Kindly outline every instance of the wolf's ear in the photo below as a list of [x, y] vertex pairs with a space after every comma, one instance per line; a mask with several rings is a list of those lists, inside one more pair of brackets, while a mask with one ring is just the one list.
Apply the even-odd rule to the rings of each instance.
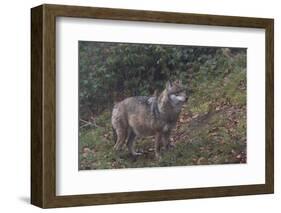
[[166, 83], [166, 89], [169, 90], [172, 88], [173, 84], [170, 80]]
[[177, 80], [174, 81], [174, 83], [178, 85], [182, 85], [182, 80], [177, 79]]
[[153, 95], [153, 96], [158, 97], [159, 96], [159, 92], [158, 89], [155, 89]]

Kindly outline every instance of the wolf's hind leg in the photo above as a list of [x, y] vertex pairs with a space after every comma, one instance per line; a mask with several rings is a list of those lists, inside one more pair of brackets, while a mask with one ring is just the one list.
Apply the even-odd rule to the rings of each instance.
[[136, 140], [134, 140], [136, 136], [133, 130], [131, 128], [128, 132], [127, 145], [128, 149], [131, 155], [132, 154], [134, 156], [141, 155], [141, 153], [137, 153], [134, 148], [134, 141]]
[[117, 140], [114, 146], [114, 150], [120, 150], [125, 143], [126, 137], [127, 137], [127, 133], [126, 129], [118, 128], [120, 129], [116, 129], [117, 139]]

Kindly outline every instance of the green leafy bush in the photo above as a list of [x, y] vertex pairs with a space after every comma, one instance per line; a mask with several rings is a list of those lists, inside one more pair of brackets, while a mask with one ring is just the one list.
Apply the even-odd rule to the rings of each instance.
[[168, 45], [138, 44], [114, 43], [79, 41], [79, 101], [80, 117], [87, 120], [91, 116], [96, 116], [106, 109], [112, 107], [113, 103], [122, 100], [127, 96], [151, 95], [156, 90], [162, 90], [167, 80], [182, 79], [183, 83], [187, 84], [189, 91], [193, 91], [201, 84], [211, 79], [222, 78], [226, 72], [231, 72], [230, 67], [232, 62], [227, 54], [245, 53], [245, 49], [224, 48], [228, 51], [223, 51], [222, 48], [210, 47], [199, 47]]

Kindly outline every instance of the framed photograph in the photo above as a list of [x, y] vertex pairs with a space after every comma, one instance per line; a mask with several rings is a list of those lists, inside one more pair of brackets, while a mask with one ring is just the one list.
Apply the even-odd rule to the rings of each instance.
[[273, 19], [225, 16], [163, 12], [56, 5], [42, 5], [31, 9], [31, 124], [31, 203], [42, 208], [155, 201], [273, 193], [274, 189], [274, 25]]

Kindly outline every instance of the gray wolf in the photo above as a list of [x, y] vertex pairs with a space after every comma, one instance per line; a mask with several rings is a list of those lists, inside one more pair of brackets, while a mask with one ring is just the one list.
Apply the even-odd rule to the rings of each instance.
[[155, 136], [155, 154], [156, 158], [161, 158], [160, 153], [161, 145], [166, 149], [169, 147], [169, 137], [172, 130], [175, 126], [183, 105], [187, 99], [186, 93], [181, 81], [177, 80], [173, 82], [167, 82], [165, 88], [160, 95], [156, 94], [150, 97], [144, 96], [129, 97], [115, 105], [112, 112], [112, 125], [115, 138], [114, 150], [119, 150], [126, 144], [130, 153], [135, 156], [142, 154], [136, 152], [134, 148], [134, 142], [136, 137], [139, 138], [150, 136]]

